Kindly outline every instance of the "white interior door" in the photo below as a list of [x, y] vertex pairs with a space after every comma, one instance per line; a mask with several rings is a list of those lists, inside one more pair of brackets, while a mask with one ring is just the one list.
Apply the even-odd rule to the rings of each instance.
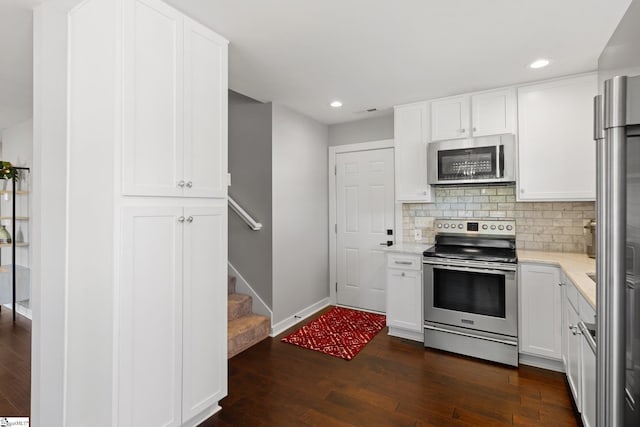
[[396, 236], [387, 236], [387, 229], [394, 229], [394, 197], [393, 148], [353, 152], [336, 154], [336, 195], [337, 225], [336, 253], [337, 259], [337, 304], [383, 312], [385, 311], [385, 255], [382, 244]]

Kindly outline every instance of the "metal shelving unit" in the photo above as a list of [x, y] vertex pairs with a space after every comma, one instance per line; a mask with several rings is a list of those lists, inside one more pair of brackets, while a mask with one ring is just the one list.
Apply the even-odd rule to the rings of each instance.
[[[19, 172], [19, 180], [7, 179], [7, 188], [0, 191], [0, 224], [10, 220], [11, 243], [0, 243], [0, 287], [5, 280], [4, 276], [10, 274], [13, 317], [14, 322], [16, 318], [17, 301], [25, 300], [23, 292], [28, 292], [28, 299], [30, 299], [30, 284], [28, 242], [29, 206], [28, 194], [29, 196], [30, 169], [25, 167], [13, 167]], [[3, 265], [3, 252], [4, 248], [10, 248], [11, 265]], [[4, 209], [10, 196], [10, 216]], [[25, 252], [18, 258], [16, 250], [25, 248]], [[19, 290], [17, 285], [20, 279], [22, 282]], [[20, 212], [18, 212], [18, 205], [20, 205]], [[18, 265], [19, 262], [27, 265]], [[25, 239], [25, 229], [27, 234]]]

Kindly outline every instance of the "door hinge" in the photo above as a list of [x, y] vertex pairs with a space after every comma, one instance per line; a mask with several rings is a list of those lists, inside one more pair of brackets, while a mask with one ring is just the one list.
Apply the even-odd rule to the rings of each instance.
[[334, 175], [337, 175], [337, 165], [334, 165]]
[[338, 282], [336, 282], [335, 285], [335, 291], [337, 294], [338, 288]]
[[337, 229], [337, 224], [338, 223], [334, 224], [334, 232], [336, 235], [338, 230]]

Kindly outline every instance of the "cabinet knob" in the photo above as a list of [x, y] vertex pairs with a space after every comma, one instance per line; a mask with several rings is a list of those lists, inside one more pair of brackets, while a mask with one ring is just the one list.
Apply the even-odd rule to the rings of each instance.
[[184, 180], [180, 180], [177, 184], [178, 187], [183, 188], [185, 186], [185, 182]]
[[477, 128], [476, 130], [476, 127], [474, 127], [472, 128], [473, 132], [476, 132]]
[[187, 189], [188, 188], [192, 188], [193, 184], [192, 181], [188, 181], [186, 184]]
[[402, 272], [401, 275], [403, 277], [405, 277], [405, 272]]
[[184, 223], [183, 222], [185, 221], [185, 217], [184, 216], [180, 216], [179, 218], [178, 216], [178, 222]]
[[464, 129], [463, 127], [460, 131], [461, 133], [465, 133], [466, 131], [465, 127]]
[[565, 283], [564, 282], [560, 282], [559, 284], [558, 282], [558, 286], [563, 287], [561, 286], [565, 286]]
[[186, 222], [189, 223], [193, 222], [193, 218], [194, 217], [190, 216], [186, 218]]

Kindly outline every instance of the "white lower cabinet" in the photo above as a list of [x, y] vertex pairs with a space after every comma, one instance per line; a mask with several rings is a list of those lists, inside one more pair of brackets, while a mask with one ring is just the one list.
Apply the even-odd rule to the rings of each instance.
[[387, 304], [386, 311], [389, 334], [422, 342], [423, 338], [422, 281], [422, 264], [420, 255], [412, 254], [389, 253], [387, 257], [386, 287], [387, 291]]
[[227, 206], [195, 207], [163, 206], [159, 207], [124, 207], [122, 214], [122, 240], [121, 277], [119, 289], [118, 365], [118, 426], [171, 426], [194, 425], [218, 409], [218, 401], [226, 395], [226, 261]]
[[536, 264], [520, 264], [519, 268], [520, 276], [519, 284], [520, 306], [520, 329], [519, 334], [520, 352], [557, 360], [562, 360], [562, 304], [561, 273], [560, 269], [556, 267]]
[[[567, 364], [565, 368], [568, 382], [578, 411], [582, 413], [581, 386], [581, 339], [578, 328], [578, 324], [580, 320], [578, 313], [569, 299], [566, 304], [568, 328], [567, 341]], [[572, 286], [570, 283], [566, 286]]]

